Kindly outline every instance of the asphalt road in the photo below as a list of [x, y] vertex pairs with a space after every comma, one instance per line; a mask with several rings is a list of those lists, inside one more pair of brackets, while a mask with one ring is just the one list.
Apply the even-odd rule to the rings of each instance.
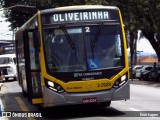
[[56, 107], [45, 109], [40, 108], [42, 107], [31, 105], [25, 97], [23, 97], [22, 93], [17, 81], [4, 82], [4, 86], [2, 88], [0, 92], [1, 100], [1, 105], [2, 111], [12, 111], [12, 113], [15, 111], [22, 112], [26, 112], [37, 113], [42, 115], [42, 119], [41, 117], [36, 118], [16, 117], [17, 114], [12, 114], [15, 116], [13, 117], [7, 117], [9, 118], [3, 117], [0, 119], [5, 120], [7, 119], [12, 120], [63, 120], [136, 120], [159, 120], [160, 118], [160, 83], [151, 83], [143, 81], [133, 80], [135, 81], [131, 81], [131, 96], [130, 100], [124, 101], [112, 101], [111, 107], [105, 108], [98, 105], [80, 105], [70, 106]]

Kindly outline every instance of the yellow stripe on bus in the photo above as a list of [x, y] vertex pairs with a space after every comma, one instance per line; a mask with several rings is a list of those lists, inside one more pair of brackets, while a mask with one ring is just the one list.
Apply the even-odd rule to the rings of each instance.
[[32, 104], [39, 104], [44, 102], [42, 98], [36, 98], [32, 99]]

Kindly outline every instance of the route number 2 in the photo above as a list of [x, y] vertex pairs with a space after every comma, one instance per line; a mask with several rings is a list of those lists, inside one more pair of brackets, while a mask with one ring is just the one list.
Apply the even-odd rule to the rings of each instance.
[[85, 32], [90, 32], [90, 27], [85, 27]]

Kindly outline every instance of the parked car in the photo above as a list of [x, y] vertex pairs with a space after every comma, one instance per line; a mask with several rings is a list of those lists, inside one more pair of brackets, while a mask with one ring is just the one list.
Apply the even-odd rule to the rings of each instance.
[[150, 71], [144, 71], [146, 72], [142, 72], [140, 78], [138, 79], [148, 81], [151, 79], [149, 79]]
[[136, 78], [140, 79], [141, 78], [141, 74], [144, 72], [149, 71], [154, 67], [150, 65], [146, 65], [142, 67], [142, 69], [137, 70], [136, 73]]
[[135, 65], [132, 70], [132, 77], [135, 78], [136, 76], [136, 71], [142, 69], [143, 67], [143, 65]]
[[150, 71], [148, 78], [150, 81], [159, 82], [160, 82], [160, 66], [158, 66], [156, 67], [157, 71], [157, 75], [156, 79], [153, 78], [153, 74], [152, 73], [154, 72]]

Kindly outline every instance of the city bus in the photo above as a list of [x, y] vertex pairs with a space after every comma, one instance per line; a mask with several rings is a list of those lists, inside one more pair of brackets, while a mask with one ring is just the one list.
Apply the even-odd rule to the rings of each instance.
[[103, 106], [110, 106], [111, 101], [120, 100], [126, 100], [130, 98], [129, 73], [129, 68], [127, 52], [127, 45], [122, 18], [120, 11], [117, 7], [112, 6], [90, 5], [82, 5], [80, 6], [71, 6], [48, 9], [39, 11], [21, 27], [17, 30], [15, 38], [16, 40], [16, 51], [18, 71], [18, 82], [22, 89], [22, 92], [32, 104], [39, 104], [44, 107], [48, 107], [64, 105], [89, 104], [99, 104]]

